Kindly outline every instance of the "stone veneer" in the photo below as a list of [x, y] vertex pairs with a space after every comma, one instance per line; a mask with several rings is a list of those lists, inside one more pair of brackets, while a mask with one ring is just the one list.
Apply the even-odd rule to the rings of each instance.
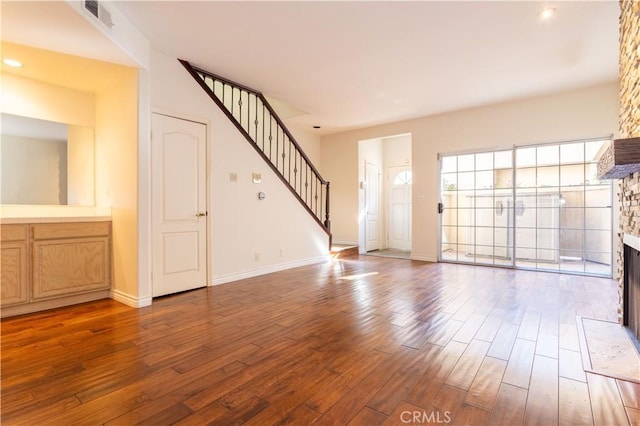
[[[640, 137], [640, 1], [634, 0], [620, 0], [621, 13], [620, 18], [620, 56], [619, 60], [620, 82], [620, 138]], [[624, 233], [640, 237], [640, 171], [620, 181], [619, 193], [620, 207], [620, 223], [618, 236], [617, 259], [617, 275], [619, 279], [620, 291], [620, 298], [622, 302], [623, 270], [623, 250], [622, 239]], [[620, 303], [619, 315], [620, 319], [622, 315], [622, 303]]]

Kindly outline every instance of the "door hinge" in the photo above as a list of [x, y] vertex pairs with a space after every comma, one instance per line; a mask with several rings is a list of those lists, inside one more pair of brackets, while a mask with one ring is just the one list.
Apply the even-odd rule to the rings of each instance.
[[444, 210], [444, 206], [442, 202], [439, 202], [438, 205], [438, 213], [441, 214], [442, 214]]

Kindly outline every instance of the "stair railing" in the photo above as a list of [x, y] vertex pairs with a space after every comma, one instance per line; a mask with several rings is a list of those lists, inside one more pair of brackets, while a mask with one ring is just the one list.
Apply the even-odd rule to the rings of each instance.
[[219, 107], [264, 160], [330, 237], [330, 183], [323, 178], [261, 92], [255, 90], [193, 66], [188, 61], [178, 60]]

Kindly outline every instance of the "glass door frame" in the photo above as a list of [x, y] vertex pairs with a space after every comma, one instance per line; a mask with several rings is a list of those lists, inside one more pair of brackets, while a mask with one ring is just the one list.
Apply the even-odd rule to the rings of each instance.
[[[461, 151], [449, 153], [438, 153], [438, 163], [439, 167], [438, 252], [437, 258], [439, 262], [443, 262], [500, 267], [512, 269], [522, 269], [573, 274], [588, 276], [612, 277], [614, 273], [614, 241], [616, 233], [614, 226], [614, 186], [612, 180], [605, 184], [589, 184], [586, 178], [587, 167], [595, 162], [583, 156], [582, 163], [562, 163], [560, 156], [557, 163], [559, 180], [562, 166], [582, 164], [585, 182], [577, 186], [581, 189], [585, 197], [587, 187], [599, 186], [609, 189], [609, 199], [607, 205], [602, 207], [609, 209], [609, 229], [601, 229], [609, 232], [609, 272], [605, 274], [586, 270], [585, 263], [587, 254], [607, 254], [607, 251], [589, 251], [586, 242], [586, 233], [595, 228], [587, 226], [586, 217], [587, 206], [585, 198], [582, 200], [583, 222], [580, 230], [583, 236], [581, 252], [583, 265], [581, 270], [563, 269], [559, 259], [557, 268], [540, 268], [538, 258], [532, 267], [518, 265], [518, 249], [517, 236], [519, 228], [516, 213], [518, 194], [518, 185], [516, 181], [518, 170], [526, 167], [517, 165], [517, 153], [519, 149], [548, 147], [557, 146], [560, 152], [562, 145], [583, 143], [586, 152], [587, 143], [613, 140], [613, 134], [605, 137], [593, 138], [536, 144], [514, 145], [508, 148], [497, 148]], [[472, 260], [467, 261], [459, 259], [460, 236], [459, 207], [456, 200], [456, 241], [455, 245], [456, 255], [455, 260], [444, 258], [443, 254], [446, 243], [442, 240], [445, 232], [444, 215], [447, 208], [445, 204], [445, 189], [443, 179], [443, 157], [474, 155], [474, 165], [473, 172], [477, 174], [476, 154], [494, 153], [494, 162], [491, 170], [494, 174], [493, 197], [493, 205], [495, 209], [495, 153], [511, 151], [511, 186], [509, 194], [512, 201], [505, 209], [510, 209], [511, 221], [507, 223], [506, 232], [510, 235], [507, 239], [507, 253], [510, 257], [510, 262], [504, 262], [496, 263], [495, 258], [496, 236], [495, 217], [491, 228], [494, 233], [492, 262], [477, 262], [478, 256], [474, 254]], [[470, 210], [474, 212], [474, 221], [470, 226], [477, 236], [477, 224], [475, 220], [477, 207], [475, 203]], [[541, 187], [536, 184], [532, 187], [536, 202], [536, 216], [538, 207], [538, 192]], [[558, 247], [552, 250], [557, 251], [558, 259], [562, 258], [561, 254], [571, 250]], [[548, 228], [560, 234], [564, 228], [562, 222], [558, 222], [557, 228]], [[562, 182], [560, 179], [557, 188], [560, 201], [562, 200]], [[533, 165], [528, 167], [535, 168], [536, 180], [539, 166], [537, 157]], [[541, 250], [536, 239], [535, 249], [536, 253]], [[535, 233], [540, 232], [536, 217]], [[474, 176], [474, 194], [478, 191]], [[456, 179], [460, 171], [456, 162]], [[461, 191], [457, 186], [456, 191], [456, 199]], [[473, 251], [477, 254], [477, 247]], [[572, 228], [566, 228], [575, 231], [577, 230]]]

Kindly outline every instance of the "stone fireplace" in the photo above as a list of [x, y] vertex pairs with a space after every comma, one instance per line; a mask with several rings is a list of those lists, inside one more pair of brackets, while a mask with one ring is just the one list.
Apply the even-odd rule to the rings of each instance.
[[[620, 58], [619, 62], [620, 80], [620, 138], [636, 138], [636, 144], [640, 144], [640, 97], [640, 1], [620, 0]], [[630, 282], [637, 282], [640, 271], [634, 266], [627, 264], [632, 262], [625, 262], [625, 244], [628, 248], [627, 260], [630, 260], [629, 247], [640, 244], [640, 172], [635, 172], [622, 178], [619, 182], [619, 203], [620, 207], [617, 255], [617, 274], [619, 278], [620, 294], [619, 318], [623, 323], [628, 324], [633, 314], [627, 312], [625, 317], [625, 309], [631, 301], [624, 286]], [[637, 321], [638, 311], [634, 317]], [[640, 251], [640, 247], [636, 246], [635, 249]], [[636, 310], [640, 307], [634, 306]]]

